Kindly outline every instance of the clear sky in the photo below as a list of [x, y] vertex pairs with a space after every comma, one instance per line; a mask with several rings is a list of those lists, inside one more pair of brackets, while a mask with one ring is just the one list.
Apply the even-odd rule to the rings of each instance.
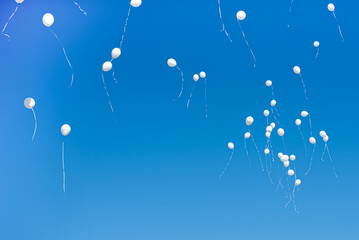
[[[288, 14], [291, 1], [248, 1], [222, 0], [222, 16], [233, 43], [222, 33], [217, 0], [145, 1], [139, 8], [132, 8], [120, 58], [113, 62], [117, 84], [112, 80], [112, 71], [104, 74], [115, 112], [110, 111], [101, 80], [101, 64], [110, 58], [111, 49], [119, 46], [129, 5], [127, 0], [78, 0], [89, 16], [84, 16], [72, 1], [25, 0], [7, 27], [11, 40], [0, 36], [0, 100], [1, 104], [0, 163], [0, 239], [30, 240], [127, 239], [181, 240], [294, 239], [359, 239], [357, 228], [359, 220], [357, 170], [359, 166], [358, 113], [358, 81], [359, 29], [357, 17], [358, 1], [334, 1], [345, 40], [342, 44], [333, 14], [327, 10], [328, 1], [294, 0], [292, 13]], [[267, 78], [273, 81], [280, 121], [286, 131], [285, 142], [289, 154], [296, 154], [297, 176], [303, 180], [299, 190], [295, 194], [299, 216], [291, 203], [284, 209], [288, 199], [282, 190], [276, 191], [279, 175], [277, 157], [272, 172], [275, 183], [271, 184], [266, 174], [261, 171], [257, 154], [252, 142], [247, 142], [251, 167], [244, 151], [243, 136], [246, 130], [245, 119], [249, 114], [255, 118], [251, 129], [263, 157], [266, 121], [262, 111], [270, 106], [271, 90], [264, 85]], [[303, 176], [309, 165], [299, 133], [293, 122], [304, 109], [311, 113], [317, 145], [311, 173]], [[75, 73], [74, 84], [69, 88], [71, 73], [58, 42], [41, 21], [43, 14], [51, 12], [56, 19], [52, 29], [63, 41]], [[208, 120], [204, 112], [204, 85], [201, 79], [194, 91], [190, 108], [186, 110], [186, 103], [193, 83], [192, 75], [204, 70], [207, 74]], [[330, 138], [329, 146], [339, 177], [339, 184], [333, 173], [328, 157], [321, 163], [320, 158], [324, 145], [319, 135], [319, 130], [326, 130]], [[234, 16], [238, 10], [245, 10], [248, 16], [241, 24], [257, 59], [257, 67], [253, 69], [253, 61]], [[2, 28], [16, 6], [15, 0], [2, 0], [0, 4], [0, 24]], [[28, 95], [35, 99], [38, 129], [35, 139], [31, 141], [34, 125], [31, 111], [24, 107], [23, 102]], [[165, 63], [169, 57], [174, 57], [184, 73], [185, 83], [183, 98], [175, 101], [181, 86], [180, 72]], [[66, 195], [62, 190], [61, 142], [65, 140]], [[218, 179], [231, 153], [227, 146], [229, 140], [235, 143], [235, 155], [222, 180]], [[305, 101], [300, 79], [291, 69], [300, 65], [310, 101]], [[72, 132], [66, 138], [61, 135], [60, 128], [63, 123], [71, 124]], [[273, 146], [276, 153], [283, 150], [281, 139], [273, 134]], [[316, 51], [312, 44], [316, 40], [321, 41], [318, 60], [313, 63]], [[306, 139], [311, 135], [306, 118], [301, 126]], [[309, 153], [313, 148], [307, 143]]]

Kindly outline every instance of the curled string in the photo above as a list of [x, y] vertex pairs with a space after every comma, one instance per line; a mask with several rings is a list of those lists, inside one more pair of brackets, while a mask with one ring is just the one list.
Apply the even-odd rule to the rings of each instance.
[[36, 115], [33, 109], [31, 108], [34, 118], [35, 128], [34, 127], [34, 132], [32, 137], [32, 141], [33, 141], [36, 133], [37, 127], [37, 122]]
[[226, 165], [224, 169], [220, 175], [219, 177], [220, 181], [222, 177], [226, 171], [232, 159], [234, 152], [234, 150], [232, 150], [232, 152], [230, 156], [229, 160]]
[[194, 82], [192, 89], [190, 93], [190, 94], [187, 104], [187, 108], [188, 110], [189, 106], [191, 99], [195, 86], [195, 83], [197, 82]]
[[114, 113], [114, 110], [112, 106], [112, 103], [111, 103], [109, 94], [107, 90], [106, 84], [104, 79], [103, 70], [102, 73], [102, 78], [103, 84], [107, 97], [109, 104], [110, 107], [112, 112]]
[[63, 178], [63, 191], [65, 194], [65, 170], [64, 155], [64, 140], [62, 143], [62, 162]]
[[237, 21], [240, 27], [242, 34], [247, 45], [252, 55], [254, 62], [254, 69], [256, 66], [256, 59], [254, 54], [247, 40], [246, 41], [246, 37], [241, 25], [238, 19]]
[[339, 182], [338, 175], [337, 175], [334, 165], [330, 152], [328, 147], [326, 143], [326, 148], [330, 159], [333, 171], [336, 178], [339, 184]]
[[68, 58], [66, 51], [62, 42], [59, 37], [55, 34], [51, 28], [50, 26], [49, 28], [50, 30], [55, 37], [57, 39], [61, 46], [66, 59], [70, 68], [72, 72], [72, 77], [71, 82], [69, 87], [71, 88], [73, 83], [74, 75], [73, 69], [71, 64]]
[[182, 70], [177, 66], [175, 67], [180, 71], [182, 80], [181, 90], [178, 97], [179, 99], [181, 97], [184, 87], [184, 79]]
[[344, 41], [344, 40], [341, 29], [339, 22], [335, 14], [335, 12], [333, 12], [334, 17], [337, 23], [339, 32], [342, 40], [343, 43]]
[[305, 97], [307, 101], [308, 99], [306, 89], [306, 88], [303, 77], [302, 76], [300, 72], [299, 76], [300, 75], [301, 80], [304, 91]]
[[208, 116], [207, 105], [207, 87], [206, 78], [204, 79], [205, 85], [205, 108], [206, 120]]
[[312, 153], [310, 163], [309, 168], [305, 174], [305, 176], [308, 174], [311, 169], [313, 160], [314, 152], [315, 152], [316, 144], [314, 144], [313, 152]]
[[73, 1], [74, 3], [79, 9], [82, 13], [83, 15], [87, 16], [87, 12], [83, 10], [79, 4], [75, 1]]
[[125, 23], [124, 27], [124, 31], [121, 39], [120, 46], [119, 48], [122, 49], [122, 45], [124, 40], [125, 35], [128, 22], [128, 21], [130, 14], [131, 6], [130, 4], [127, 17]]
[[325, 146], [321, 157], [321, 161], [324, 162], [324, 157], [327, 146], [327, 143], [325, 143]]
[[17, 11], [20, 5], [21, 4], [18, 4], [14, 11], [7, 21], [2, 31], [2, 35], [7, 36], [10, 41], [10, 35], [4, 33], [5, 30], [9, 22], [15, 14]]
[[226, 31], [222, 16], [220, 2], [220, 0], [218, 0], [219, 11], [220, 21], [221, 19], [222, 29], [220, 31], [225, 33], [228, 38], [231, 43], [232, 41], [227, 31]]

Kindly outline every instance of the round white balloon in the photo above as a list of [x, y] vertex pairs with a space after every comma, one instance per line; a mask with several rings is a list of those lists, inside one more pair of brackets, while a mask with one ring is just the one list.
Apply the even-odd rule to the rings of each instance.
[[323, 138], [327, 135], [325, 131], [321, 130], [323, 131], [319, 131], [321, 132], [319, 133], [322, 138]]
[[291, 176], [295, 175], [294, 174], [294, 171], [291, 169], [288, 170], [288, 175]]
[[310, 114], [306, 111], [302, 111], [301, 114], [302, 117], [306, 117]]
[[279, 152], [278, 154], [278, 158], [280, 158], [280, 160], [283, 156], [283, 153]]
[[276, 125], [274, 124], [276, 123], [272, 123], [269, 125], [273, 128], [271, 129], [274, 129]]
[[105, 73], [106, 72], [110, 71], [112, 68], [112, 63], [109, 61], [107, 61], [103, 64], [102, 69]]
[[316, 41], [313, 43], [314, 47], [319, 47], [320, 43], [317, 41]]
[[284, 129], [280, 128], [277, 130], [278, 135], [280, 136], [284, 136], [285, 132]]
[[173, 67], [177, 66], [176, 60], [172, 58], [168, 59], [167, 63], [169, 67]]
[[271, 80], [267, 80], [266, 82], [266, 86], [270, 87], [271, 85], [272, 87], [272, 81]]
[[62, 124], [61, 131], [62, 135], [65, 136], [69, 135], [70, 131], [71, 133], [71, 128], [68, 124], [64, 124], [63, 126]]
[[20, 4], [25, 0], [15, 0], [16, 2], [16, 3]]
[[323, 138], [324, 142], [328, 142], [329, 138], [330, 137], [326, 136]]
[[299, 186], [301, 184], [301, 180], [300, 179], [296, 179], [295, 184], [295, 186]]
[[52, 26], [54, 22], [54, 18], [52, 14], [51, 13], [47, 13], [45, 14], [44, 14], [42, 19], [43, 23], [46, 27], [48, 27]]
[[313, 137], [311, 137], [310, 136], [309, 141], [311, 144], [315, 144], [316, 143], [316, 139]]
[[248, 126], [252, 125], [254, 121], [253, 117], [249, 116], [246, 118], [246, 125]]
[[114, 48], [111, 53], [112, 58], [114, 59], [118, 58], [121, 54], [121, 50], [118, 48]]
[[328, 5], [328, 10], [332, 12], [334, 12], [335, 8], [334, 4], [330, 3]]
[[295, 122], [296, 125], [299, 126], [301, 125], [301, 120], [300, 119], [296, 119]]
[[281, 159], [279, 159], [283, 162], [289, 161], [289, 156], [287, 155], [282, 155]]
[[290, 155], [290, 160], [293, 161], [297, 158], [296, 157], [295, 155]]
[[268, 117], [270, 113], [269, 112], [268, 110], [264, 110], [264, 116]]
[[33, 109], [35, 106], [35, 100], [33, 98], [29, 97], [27, 97], [24, 101], [24, 106], [28, 109]]
[[285, 161], [284, 163], [283, 161], [283, 165], [287, 168], [290, 164], [290, 162], [289, 161]]
[[203, 71], [200, 72], [200, 77], [203, 78], [207, 77], [206, 76], [206, 73]]
[[272, 132], [272, 130], [273, 130], [271, 126], [267, 126], [266, 129], [267, 132]]
[[142, 0], [131, 0], [130, 4], [132, 4], [130, 5], [134, 7], [138, 7], [142, 4]]
[[251, 135], [249, 132], [246, 132], [244, 136], [247, 140]]
[[299, 66], [295, 66], [293, 69], [294, 73], [299, 74], [300, 74], [301, 70]]
[[266, 132], [265, 135], [267, 138], [270, 138], [271, 134], [270, 132]]
[[244, 20], [246, 17], [246, 13], [243, 11], [238, 11], [236, 15], [237, 19], [240, 20]]
[[264, 151], [264, 152], [266, 155], [269, 154], [270, 151], [267, 147]]
[[232, 150], [234, 149], [234, 144], [231, 142], [228, 143], [228, 148]]
[[194, 74], [193, 79], [196, 83], [199, 79], [199, 75], [198, 74]]
[[276, 100], [272, 100], [270, 103], [271, 106], [275, 106], [276, 104]]

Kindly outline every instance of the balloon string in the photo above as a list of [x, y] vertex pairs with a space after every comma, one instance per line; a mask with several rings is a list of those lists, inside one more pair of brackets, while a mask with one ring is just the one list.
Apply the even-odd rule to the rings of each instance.
[[339, 179], [337, 173], [336, 174], [336, 169], [335, 169], [333, 161], [330, 153], [329, 148], [327, 145], [327, 142], [326, 144], [326, 148], [330, 159], [333, 171], [334, 174], [339, 184]]
[[312, 153], [310, 163], [309, 168], [305, 174], [305, 176], [308, 174], [311, 169], [313, 160], [314, 152], [315, 152], [316, 144], [314, 144], [313, 152]]
[[315, 58], [313, 62], [313, 63], [317, 60], [319, 52], [319, 47], [318, 47]]
[[62, 162], [63, 178], [63, 191], [65, 194], [65, 170], [64, 155], [64, 140], [62, 143]]
[[273, 112], [273, 107], [271, 107], [271, 111], [273, 116], [275, 120], [279, 125], [284, 127], [284, 125], [280, 123], [276, 116], [275, 115], [274, 110]]
[[183, 73], [179, 67], [177, 65], [176, 68], [180, 71], [182, 80], [181, 90], [178, 97], [179, 99], [181, 97], [184, 87], [184, 80]]
[[292, 10], [293, 2], [295, 0], [291, 0], [291, 4], [290, 7], [289, 12], [290, 14]]
[[302, 77], [301, 73], [299, 73], [301, 80], [304, 91], [305, 97], [307, 101], [308, 99], [306, 89], [306, 88], [303, 77]]
[[208, 116], [207, 103], [207, 82], [205, 77], [204, 81], [205, 85], [205, 108], [206, 120]]
[[34, 117], [35, 126], [34, 131], [32, 138], [32, 142], [33, 141], [36, 133], [37, 127], [37, 122], [36, 115], [33, 109], [31, 109]]
[[75, 1], [73, 1], [74, 3], [79, 9], [82, 13], [83, 15], [87, 16], [87, 12], [83, 10], [79, 4]]
[[324, 162], [324, 157], [327, 146], [327, 143], [325, 143], [325, 146], [323, 152], [321, 156], [321, 161]]
[[113, 70], [112, 76], [115, 83], [116, 85], [118, 83], [117, 79], [115, 77], [115, 71]]
[[302, 141], [304, 145], [305, 151], [305, 155], [307, 159], [307, 155], [308, 153], [307, 148], [303, 134], [299, 126], [298, 125], [298, 129], [301, 135]]
[[[269, 170], [268, 166], [268, 162], [267, 155], [265, 155], [266, 170], [267, 172], [268, 177], [271, 183], [272, 185], [273, 183]], [[269, 161], [270, 163], [270, 160]]]
[[292, 202], [292, 195], [290, 193], [290, 188], [289, 183], [288, 174], [286, 174], [287, 185], [288, 193], [286, 194], [288, 194], [290, 199], [288, 201], [284, 208], [285, 208], [290, 204], [288, 203]]
[[114, 110], [112, 106], [112, 103], [111, 103], [109, 94], [107, 90], [106, 84], [104, 79], [103, 70], [102, 73], [102, 78], [103, 84], [107, 97], [109, 104], [110, 107], [112, 112], [114, 113]]
[[246, 138], [244, 138], [244, 145], [247, 158], [249, 162], [250, 167], [252, 165], [251, 161], [249, 157], [248, 150], [247, 149]]
[[255, 147], [260, 161], [262, 173], [264, 170], [262, 160], [259, 150], [252, 134], [251, 133], [251, 137]]
[[342, 40], [343, 43], [344, 41], [344, 40], [341, 29], [339, 22], [335, 14], [335, 12], [333, 12], [334, 17], [337, 23], [339, 32]]
[[231, 43], [232, 41], [227, 31], [226, 30], [223, 20], [221, 11], [221, 7], [220, 4], [221, 6], [220, 0], [218, 0], [219, 11], [220, 21], [221, 19], [222, 29], [220, 31], [225, 33], [228, 38]]
[[284, 136], [280, 137], [282, 138], [282, 142], [285, 153], [287, 153], [286, 145], [285, 144], [284, 140]]
[[308, 116], [310, 128], [310, 134], [312, 138], [312, 123], [310, 113]]
[[122, 47], [125, 35], [128, 22], [128, 21], [130, 14], [131, 6], [130, 4], [127, 17], [125, 21], [124, 29], [120, 44], [120, 47], [119, 47], [122, 51]]
[[192, 89], [190, 93], [190, 94], [187, 104], [187, 109], [189, 109], [189, 106], [191, 99], [195, 86], [195, 83], [197, 82], [194, 82]]
[[73, 69], [71, 64], [68, 58], [66, 51], [62, 42], [59, 37], [55, 34], [51, 28], [50, 26], [49, 28], [50, 30], [55, 37], [57, 39], [61, 46], [66, 59], [70, 68], [72, 72], [72, 76], [70, 85], [69, 87], [71, 88], [73, 83], [74, 75]]
[[246, 41], [246, 37], [241, 25], [238, 19], [237, 21], [240, 27], [242, 34], [247, 45], [253, 57], [254, 63], [254, 69], [256, 66], [256, 59], [254, 54], [247, 40]]
[[275, 87], [271, 86], [272, 94], [273, 99], [274, 97], [274, 88]]
[[229, 160], [226, 165], [224, 169], [220, 175], [219, 177], [220, 181], [222, 177], [226, 171], [232, 159], [234, 152], [234, 150], [232, 150], [232, 152], [230, 156]]
[[18, 4], [14, 11], [7, 21], [2, 31], [2, 35], [6, 36], [6, 38], [7, 36], [9, 40], [11, 39], [10, 35], [4, 33], [4, 30], [5, 32], [7, 26], [9, 22], [15, 14], [17, 11], [20, 5], [21, 4]]

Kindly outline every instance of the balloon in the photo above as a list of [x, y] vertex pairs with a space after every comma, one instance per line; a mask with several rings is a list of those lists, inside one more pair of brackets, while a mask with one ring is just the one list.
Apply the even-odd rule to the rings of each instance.
[[289, 160], [289, 156], [287, 155], [281, 155], [283, 156], [279, 159], [283, 162], [285, 162]]
[[228, 148], [232, 150], [234, 149], [234, 144], [231, 142], [228, 143]]
[[271, 133], [270, 132], [266, 132], [265, 135], [268, 139], [271, 135]]
[[321, 132], [320, 130], [320, 136], [324, 138], [327, 134], [326, 133], [326, 132], [322, 130]]
[[284, 163], [283, 161], [283, 165], [287, 168], [290, 164], [290, 162], [289, 161], [285, 161]]
[[264, 151], [264, 152], [266, 155], [269, 154], [270, 150], [266, 148]]
[[275, 106], [276, 104], [276, 100], [273, 100], [270, 102], [271, 106]]
[[290, 160], [293, 161], [297, 158], [296, 157], [295, 155], [290, 155]]
[[54, 22], [54, 18], [52, 14], [51, 13], [47, 13], [45, 14], [44, 14], [42, 19], [43, 23], [46, 27], [48, 27], [52, 26]]
[[249, 132], [246, 132], [244, 136], [247, 140], [251, 135]]
[[106, 72], [110, 71], [112, 68], [112, 63], [109, 61], [107, 61], [103, 64], [102, 69], [105, 73]]
[[71, 131], [71, 127], [67, 124], [63, 124], [65, 125], [62, 125], [61, 130], [61, 132], [63, 136], [67, 136]]
[[28, 109], [33, 109], [35, 106], [35, 100], [33, 98], [29, 97], [27, 97], [24, 101], [24, 106]]
[[168, 59], [167, 63], [169, 67], [173, 67], [177, 66], [176, 60], [172, 58]]
[[296, 125], [299, 126], [301, 125], [301, 120], [300, 119], [296, 119], [295, 122]]
[[302, 111], [301, 114], [302, 117], [306, 117], [310, 114], [306, 111]]
[[274, 124], [276, 123], [272, 123], [269, 125], [273, 128], [271, 129], [274, 129], [276, 125]]
[[266, 129], [267, 132], [272, 132], [272, 130], [273, 130], [271, 126], [267, 126]]
[[279, 158], [281, 159], [283, 157], [283, 153], [279, 152], [278, 155]]
[[291, 169], [288, 170], [288, 175], [291, 176], [295, 175], [294, 174], [294, 171]]
[[278, 135], [280, 136], [284, 136], [285, 131], [283, 130], [285, 129], [279, 128], [277, 131]]
[[311, 144], [315, 144], [316, 143], [316, 139], [314, 137], [310, 137], [309, 141]]
[[330, 137], [326, 136], [323, 138], [324, 142], [328, 142], [329, 138]]
[[196, 83], [199, 79], [199, 76], [200, 75], [196, 74], [193, 76], [193, 79]]
[[300, 74], [301, 70], [299, 66], [295, 66], [293, 69], [294, 73], [299, 74]]
[[271, 85], [272, 87], [272, 81], [271, 80], [267, 80], [266, 82], [266, 86], [270, 87]]
[[200, 77], [203, 78], [207, 77], [206, 76], [206, 73], [203, 71], [200, 72]]
[[130, 4], [132, 4], [130, 5], [134, 7], [138, 7], [142, 4], [142, 0], [131, 0]]
[[268, 117], [269, 115], [269, 111], [268, 110], [264, 110], [264, 116]]
[[295, 182], [295, 186], [299, 186], [301, 184], [301, 180], [299, 179], [298, 178]]
[[115, 48], [113, 49], [111, 54], [113, 59], [114, 59], [118, 58], [121, 54], [121, 50], [119, 48]]
[[329, 11], [334, 12], [335, 8], [334, 4], [330, 3], [329, 5], [328, 3], [328, 9]]
[[313, 45], [316, 47], [319, 47], [320, 43], [317, 41], [315, 41]]
[[252, 125], [253, 121], [254, 121], [253, 117], [249, 116], [246, 118], [246, 125], [248, 126]]
[[16, 2], [16, 3], [20, 4], [25, 0], [15, 0]]
[[246, 17], [246, 13], [243, 11], [238, 11], [236, 16], [238, 20], [244, 20]]

